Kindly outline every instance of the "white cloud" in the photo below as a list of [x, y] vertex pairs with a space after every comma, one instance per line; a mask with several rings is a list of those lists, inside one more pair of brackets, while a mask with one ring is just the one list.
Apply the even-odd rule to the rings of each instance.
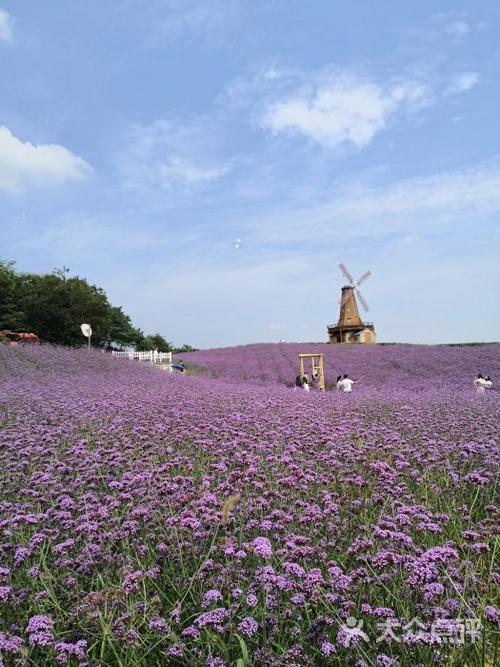
[[289, 242], [316, 242], [332, 238], [339, 243], [347, 243], [361, 239], [374, 239], [394, 233], [403, 234], [424, 233], [451, 226], [466, 218], [477, 219], [481, 215], [497, 215], [500, 211], [500, 164], [481, 164], [468, 170], [440, 173], [429, 176], [406, 179], [383, 186], [355, 185], [346, 187], [336, 196], [323, 195], [321, 201], [263, 217], [254, 227], [254, 235], [262, 242], [282, 243], [284, 237]]
[[478, 82], [480, 78], [480, 74], [476, 72], [471, 71], [467, 71], [458, 74], [453, 77], [446, 91], [449, 94], [459, 94], [467, 91], [474, 87]]
[[297, 132], [326, 147], [334, 147], [344, 142], [349, 142], [360, 148], [370, 143], [376, 134], [385, 127], [390, 117], [400, 109], [413, 110], [430, 104], [430, 94], [425, 85], [414, 80], [404, 80], [384, 85], [352, 75], [340, 73], [309, 91], [300, 92], [281, 101], [271, 104], [263, 115], [262, 125], [276, 134], [285, 131]]
[[[463, 71], [448, 79], [433, 77], [412, 78], [403, 76], [383, 81], [330, 67], [310, 74], [287, 71], [277, 82], [273, 101], [269, 81], [266, 76], [254, 77], [247, 84], [248, 91], [241, 82], [231, 87], [229, 99], [243, 100], [251, 92], [255, 100], [260, 85], [263, 99], [264, 111], [260, 113], [260, 125], [276, 135], [284, 132], [302, 135], [327, 148], [334, 148], [345, 143], [361, 148], [370, 144], [376, 135], [396, 121], [401, 113], [412, 114], [437, 103], [448, 96], [463, 93], [474, 87], [480, 79], [480, 73], [473, 71]], [[289, 93], [291, 84], [295, 84], [296, 92]]]
[[24, 184], [32, 184], [45, 186], [62, 184], [66, 181], [80, 179], [88, 175], [91, 171], [90, 165], [81, 158], [75, 155], [63, 146], [54, 144], [36, 145], [27, 142], [23, 142], [12, 134], [10, 130], [4, 126], [0, 126], [0, 189], [15, 190]]
[[170, 161], [159, 165], [159, 173], [161, 180], [168, 182], [177, 179], [184, 182], [188, 185], [195, 184], [201, 182], [209, 182], [215, 180], [228, 173], [229, 167], [202, 167], [188, 162], [178, 157], [173, 157]]
[[164, 161], [160, 161], [153, 164], [144, 166], [142, 170], [143, 184], [164, 189], [168, 189], [178, 185], [189, 187], [204, 183], [208, 183], [216, 180], [228, 173], [230, 169], [226, 166], [212, 166], [196, 164], [178, 156], [174, 155]]
[[13, 23], [12, 17], [4, 10], [0, 8], [0, 41], [10, 41], [13, 37], [13, 33], [12, 29]]
[[158, 120], [146, 126], [133, 126], [126, 150], [119, 157], [119, 166], [125, 188], [134, 191], [157, 190], [169, 190], [175, 188], [188, 189], [215, 181], [231, 171], [231, 165], [218, 159], [214, 155], [217, 151], [215, 136], [217, 131], [210, 119], [202, 117], [187, 119], [183, 122], [168, 120]]

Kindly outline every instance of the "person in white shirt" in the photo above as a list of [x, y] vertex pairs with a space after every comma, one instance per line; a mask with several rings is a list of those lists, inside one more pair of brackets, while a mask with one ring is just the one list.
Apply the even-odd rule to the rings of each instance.
[[340, 374], [337, 378], [336, 387], [337, 391], [343, 391], [342, 381], [342, 377]]
[[308, 375], [304, 375], [302, 379], [302, 389], [307, 392], [309, 392], [310, 391], [309, 380], [307, 376]]
[[353, 385], [357, 384], [361, 381], [362, 377], [355, 381], [351, 379], [347, 374], [345, 374], [343, 379], [341, 382], [341, 384], [343, 392], [347, 393], [351, 393]]
[[477, 378], [474, 380], [474, 384], [476, 387], [477, 393], [482, 394], [485, 392], [487, 386], [485, 378], [483, 378], [482, 374], [478, 374]]
[[491, 389], [492, 387], [492, 381], [490, 377], [491, 376], [485, 376], [484, 380], [485, 388], [486, 389]]

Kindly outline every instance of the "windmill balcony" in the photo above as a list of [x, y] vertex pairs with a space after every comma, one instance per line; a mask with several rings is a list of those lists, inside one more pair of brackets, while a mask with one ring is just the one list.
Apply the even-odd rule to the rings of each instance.
[[348, 324], [344, 325], [332, 324], [328, 325], [328, 328], [358, 328], [365, 327], [369, 328], [373, 327], [374, 329], [374, 323], [372, 322], [362, 322], [362, 324], [360, 325], [354, 325]]

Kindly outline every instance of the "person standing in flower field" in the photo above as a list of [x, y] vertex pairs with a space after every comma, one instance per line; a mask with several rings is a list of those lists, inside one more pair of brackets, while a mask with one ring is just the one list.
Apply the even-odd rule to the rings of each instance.
[[310, 391], [309, 380], [307, 376], [308, 375], [304, 375], [302, 379], [302, 389], [307, 392], [309, 392]]
[[357, 380], [353, 380], [346, 374], [345, 374], [343, 379], [341, 382], [342, 391], [346, 393], [351, 393], [353, 385], [357, 384], [361, 381], [362, 377]]
[[491, 389], [492, 387], [492, 381], [489, 375], [488, 375], [484, 377], [485, 389]]
[[303, 385], [303, 381], [301, 376], [299, 375], [297, 375], [295, 379], [294, 385], [294, 389], [301, 389]]
[[338, 377], [337, 375], [336, 387], [337, 391], [343, 391], [342, 382], [342, 377], [340, 374]]
[[[483, 394], [485, 391], [487, 387], [486, 380], [480, 372], [475, 379], [474, 382], [478, 394]], [[491, 383], [490, 386], [491, 388]]]

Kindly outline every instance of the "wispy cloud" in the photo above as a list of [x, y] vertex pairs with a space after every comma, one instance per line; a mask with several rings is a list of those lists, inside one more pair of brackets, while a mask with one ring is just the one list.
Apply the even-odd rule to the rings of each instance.
[[478, 72], [466, 71], [453, 76], [445, 93], [452, 94], [458, 94], [466, 92], [475, 86], [480, 81], [480, 75]]
[[217, 33], [229, 23], [234, 21], [238, 15], [241, 5], [240, 0], [169, 0], [163, 1], [164, 11], [163, 16], [160, 20], [159, 25], [162, 30], [174, 33], [184, 34], [188, 33], [206, 39], [209, 33]]
[[450, 36], [457, 41], [462, 39], [471, 32], [471, 27], [469, 23], [462, 19], [450, 22], [446, 27], [445, 25], [444, 32]]
[[213, 134], [209, 131], [210, 119], [200, 116], [183, 120], [158, 120], [146, 126], [134, 126], [131, 130], [130, 143], [124, 151], [120, 152], [117, 160], [121, 174], [122, 182], [126, 189], [133, 191], [188, 189], [215, 181], [227, 174], [231, 169], [231, 164], [217, 157], [217, 148], [214, 143]]
[[468, 36], [479, 28], [481, 24], [471, 19], [467, 12], [459, 11], [450, 11], [437, 14], [433, 16], [433, 22], [435, 27], [433, 33], [436, 38], [447, 38], [455, 43], [462, 43]]
[[176, 181], [184, 183], [189, 186], [199, 183], [208, 182], [216, 180], [229, 172], [230, 168], [227, 166], [204, 166], [196, 165], [174, 155], [169, 161], [159, 164], [157, 170], [158, 180], [160, 184], [168, 185]]
[[227, 42], [230, 37], [233, 42], [242, 20], [244, 4], [241, 0], [147, 0], [113, 0], [111, 10], [114, 22], [127, 32], [131, 42], [138, 41], [144, 46], [156, 48], [165, 44], [166, 40], [170, 43], [181, 39], [183, 45], [195, 45], [195, 47], [217, 45]]
[[173, 242], [164, 231], [162, 237], [152, 233], [146, 234], [141, 226], [128, 225], [125, 234], [123, 220], [117, 220], [111, 213], [93, 214], [83, 211], [72, 211], [56, 217], [43, 229], [35, 231], [34, 223], [25, 222], [12, 230], [11, 239], [16, 248], [29, 249], [43, 253], [47, 256], [62, 257], [72, 266], [83, 255], [90, 257], [108, 257], [111, 249], [116, 257], [144, 251], [149, 252], [153, 249], [166, 247]]
[[[411, 76], [403, 72], [385, 78], [354, 68], [341, 68], [332, 64], [314, 71], [283, 67], [271, 62], [249, 74], [230, 81], [204, 113], [160, 118], [149, 124], [132, 126], [125, 140], [126, 146], [115, 155], [122, 185], [128, 192], [160, 194], [165, 191], [191, 194], [196, 190], [215, 183], [230, 173], [234, 174], [242, 164], [259, 163], [261, 172], [269, 167], [267, 148], [272, 151], [269, 135], [299, 136], [329, 150], [344, 146], [362, 149], [369, 145], [378, 134], [433, 105], [443, 102], [446, 97], [470, 90], [479, 80], [479, 72], [465, 71], [451, 76]], [[249, 132], [254, 133], [245, 152], [235, 150], [234, 146], [241, 146], [241, 136], [249, 137]], [[251, 192], [256, 190], [251, 186], [245, 189]]]
[[435, 43], [439, 43], [441, 47], [445, 45], [458, 46], [463, 46], [466, 41], [471, 39], [475, 34], [485, 28], [486, 24], [477, 17], [477, 11], [473, 17], [468, 11], [452, 10], [451, 11], [439, 12], [432, 15], [428, 20], [426, 29], [414, 29], [412, 32], [428, 42]]
[[429, 176], [405, 179], [379, 186], [361, 185], [346, 186], [338, 195], [324, 195], [315, 202], [262, 217], [252, 230], [255, 237], [267, 243], [282, 244], [285, 237], [289, 243], [307, 242], [312, 243], [333, 238], [340, 244], [362, 239], [373, 240], [396, 233], [404, 235], [415, 233], [427, 233], [452, 227], [467, 216], [477, 216], [483, 214], [496, 214], [500, 212], [500, 164], [496, 162], [489, 164], [480, 164], [465, 170], [439, 173]]
[[6, 10], [0, 9], [0, 41], [11, 41], [13, 38], [13, 20]]
[[92, 170], [91, 166], [83, 159], [75, 155], [63, 146], [55, 144], [43, 144], [37, 145], [22, 141], [12, 134], [10, 130], [4, 126], [0, 126], [0, 188], [7, 190], [14, 191], [23, 185], [33, 184], [43, 186], [59, 185], [67, 181], [85, 178]]

